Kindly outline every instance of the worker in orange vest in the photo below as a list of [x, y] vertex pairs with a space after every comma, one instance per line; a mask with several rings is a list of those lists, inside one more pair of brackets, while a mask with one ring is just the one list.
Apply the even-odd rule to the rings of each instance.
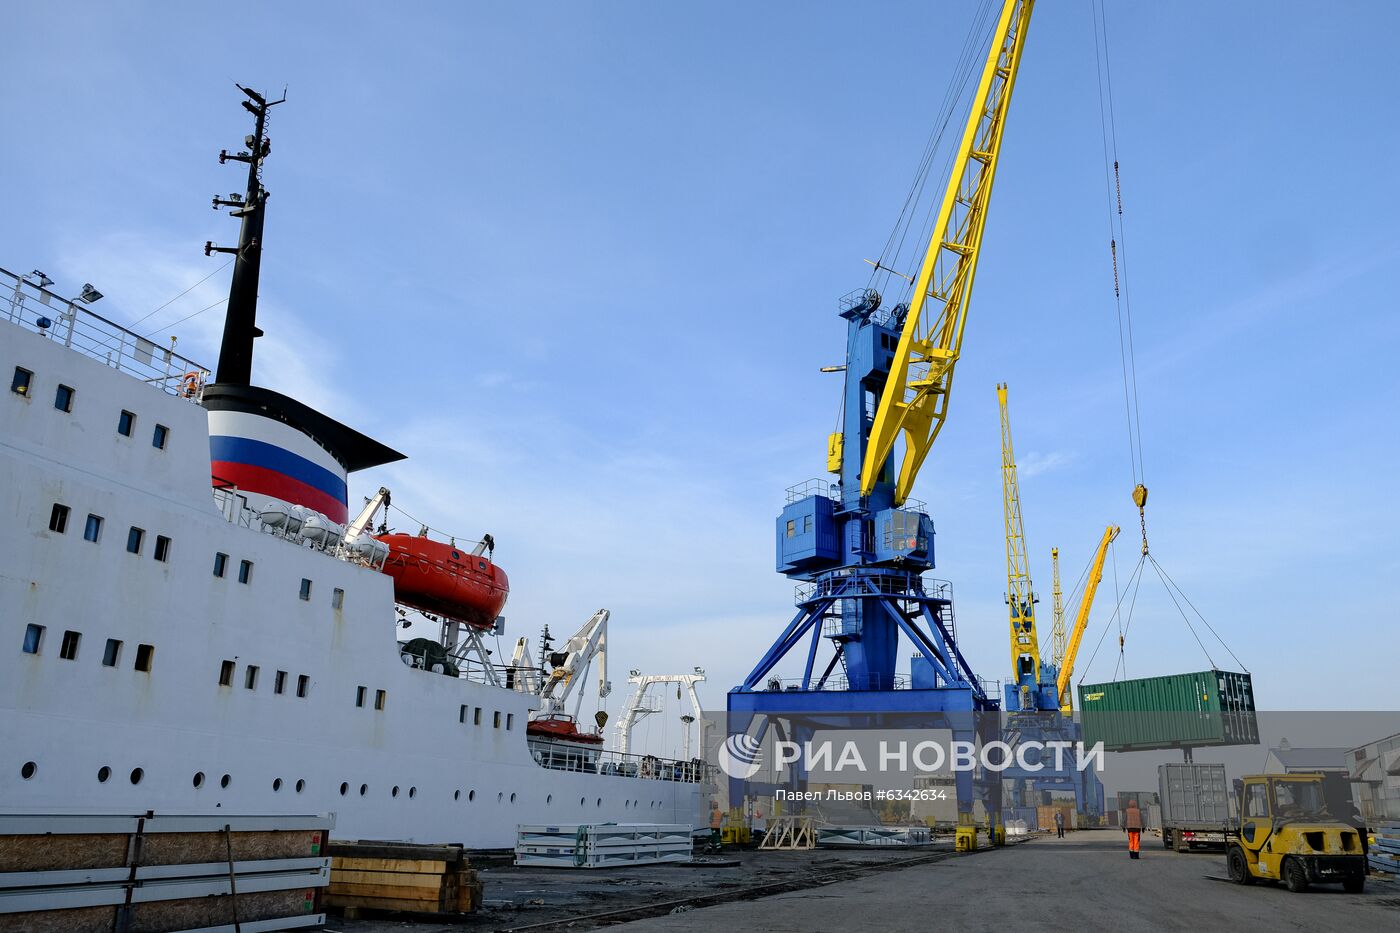
[[722, 830], [724, 815], [717, 801], [711, 800], [710, 804], [709, 819], [711, 834], [708, 850], [714, 852], [722, 852]]
[[1141, 833], [1143, 827], [1141, 813], [1135, 800], [1130, 800], [1124, 815], [1124, 825], [1128, 838], [1129, 855], [1131, 859], [1139, 859]]

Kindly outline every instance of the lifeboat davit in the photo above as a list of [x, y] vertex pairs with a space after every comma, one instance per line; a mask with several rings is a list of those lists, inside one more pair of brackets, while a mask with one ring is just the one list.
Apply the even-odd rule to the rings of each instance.
[[424, 535], [382, 534], [375, 537], [390, 549], [382, 570], [394, 579], [395, 600], [405, 605], [462, 622], [477, 628], [491, 628], [506, 603], [509, 591], [508, 576], [486, 556], [462, 550], [453, 544], [436, 541]]
[[528, 736], [600, 746], [605, 742], [602, 734], [581, 732], [575, 720], [570, 716], [562, 714], [545, 715], [529, 720], [526, 730]]

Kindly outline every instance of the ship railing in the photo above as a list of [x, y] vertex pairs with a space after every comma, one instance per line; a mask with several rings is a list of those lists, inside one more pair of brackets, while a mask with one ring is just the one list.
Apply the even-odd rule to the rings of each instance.
[[250, 506], [246, 495], [240, 493], [237, 486], [214, 476], [212, 490], [215, 506], [229, 523], [246, 528], [252, 528], [257, 515]]
[[574, 743], [532, 739], [530, 743], [532, 756], [538, 765], [547, 769], [672, 782], [703, 783], [712, 777], [713, 767], [701, 759], [682, 760], [668, 759], [650, 755], [625, 754], [611, 750], [586, 749]]
[[0, 309], [8, 321], [145, 382], [169, 394], [198, 403], [210, 375], [208, 368], [175, 352], [173, 336], [169, 347], [164, 347], [95, 313], [81, 301], [63, 298], [34, 280], [36, 274], [18, 275], [0, 267]]
[[[844, 674], [833, 674], [821, 681], [815, 674], [805, 691], [832, 692], [901, 690], [910, 689], [909, 678], [903, 675], [884, 676], [880, 675], [851, 676]], [[801, 678], [782, 678], [772, 677], [765, 683], [764, 690], [768, 692], [804, 692]]]

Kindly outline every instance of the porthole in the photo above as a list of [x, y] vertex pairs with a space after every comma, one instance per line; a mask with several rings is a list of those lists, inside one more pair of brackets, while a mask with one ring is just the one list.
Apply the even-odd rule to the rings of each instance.
[[416, 797], [416, 786], [411, 786], [408, 793], [409, 798], [411, 799]]
[[280, 777], [274, 779], [272, 786], [274, 792], [279, 792], [282, 786], [283, 782]]
[[339, 792], [341, 796], [345, 796], [348, 792], [349, 786], [347, 782], [342, 782], [339, 788]]
[[399, 795], [399, 790], [401, 789], [396, 785], [392, 787], [391, 796], [395, 798]]
[[515, 803], [517, 798], [517, 794], [512, 792], [509, 799], [511, 803]]
[[37, 764], [32, 761], [28, 761], [21, 767], [21, 775], [23, 779], [27, 780], [33, 777], [37, 770]]
[[192, 780], [193, 786], [197, 789], [202, 787], [205, 780], [205, 773], [201, 771], [195, 773]]
[[366, 795], [368, 790], [367, 784], [362, 784], [359, 789], [359, 793], [362, 797]]
[[503, 802], [504, 798], [504, 792], [498, 792], [497, 799], [498, 799], [498, 803]]
[[220, 780], [220, 784], [221, 788], [227, 788], [231, 781], [231, 774], [225, 773]]
[[597, 798], [596, 801], [596, 806], [601, 808], [602, 804], [602, 798]]
[[138, 766], [130, 772], [130, 783], [133, 785], [138, 785], [144, 777], [144, 770]]
[[299, 779], [295, 785], [295, 792], [299, 794], [302, 793], [305, 788], [305, 779]]
[[461, 793], [460, 788], [454, 791], [453, 799], [455, 801], [460, 799]]
[[475, 790], [471, 790], [468, 795], [469, 802], [474, 801], [476, 795]]
[[631, 803], [630, 800], [626, 800], [625, 802], [624, 800], [624, 808], [626, 809], [630, 808]]
[[546, 803], [548, 805], [552, 804], [552, 800], [553, 800], [552, 794], [548, 795], [547, 794]]
[[580, 799], [579, 805], [582, 806], [580, 807], [585, 806], [586, 802], [586, 798], [582, 797]]
[[97, 773], [97, 778], [100, 783], [104, 783], [110, 778], [111, 770], [109, 766], [102, 766]]

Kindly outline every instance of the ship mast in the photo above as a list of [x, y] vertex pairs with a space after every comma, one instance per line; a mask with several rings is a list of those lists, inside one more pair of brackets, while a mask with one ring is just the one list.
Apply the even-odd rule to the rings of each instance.
[[228, 253], [235, 256], [216, 380], [224, 385], [251, 385], [253, 341], [264, 333], [256, 326], [259, 273], [267, 191], [261, 184], [262, 163], [270, 152], [270, 140], [265, 133], [268, 109], [286, 100], [285, 92], [281, 100], [269, 101], [251, 89], [236, 85], [249, 99], [241, 103], [255, 118], [255, 131], [245, 138], [246, 149], [235, 154], [222, 149], [219, 155], [220, 165], [229, 161], [246, 162], [249, 168], [245, 195], [231, 194], [228, 199], [213, 197], [213, 208], [231, 207], [230, 216], [242, 219], [239, 244], [236, 248], [215, 246], [211, 240], [205, 243], [205, 254]]

